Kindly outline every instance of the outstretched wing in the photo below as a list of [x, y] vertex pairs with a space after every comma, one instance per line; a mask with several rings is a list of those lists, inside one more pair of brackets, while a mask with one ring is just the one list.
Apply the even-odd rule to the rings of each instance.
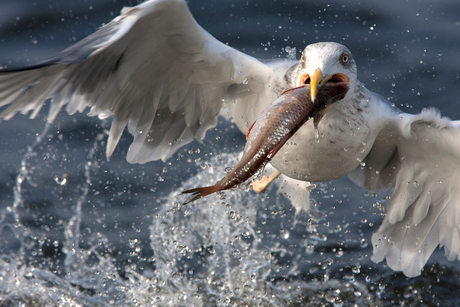
[[110, 157], [126, 125], [135, 138], [128, 151], [127, 160], [132, 163], [141, 163], [170, 157], [176, 150], [194, 139], [202, 140], [208, 128], [215, 126], [222, 102], [228, 94], [228, 88], [233, 84], [246, 84], [248, 79], [254, 84], [262, 83], [271, 69], [257, 60], [220, 43], [198, 25], [191, 15], [184, 0], [151, 0], [132, 8], [124, 8], [119, 16], [93, 34], [50, 59], [29, 68], [0, 72], [0, 107], [9, 105], [0, 115], [0, 119], [9, 119], [18, 112], [25, 113], [32, 111], [30, 117], [36, 117], [47, 98], [52, 98], [47, 121], [53, 121], [60, 109], [65, 105], [68, 113], [82, 112], [86, 107], [91, 107], [90, 115], [113, 116], [107, 147], [107, 157]]
[[449, 260], [460, 259], [460, 133], [459, 129], [460, 123], [442, 117], [432, 108], [417, 115], [395, 114], [378, 136], [373, 148], [366, 159], [364, 168], [358, 168], [350, 177], [365, 188], [373, 191], [394, 186], [394, 190], [387, 205], [387, 214], [378, 232], [373, 235], [372, 240], [374, 248], [373, 260], [378, 262], [386, 258], [388, 266], [394, 270], [402, 271], [408, 277], [418, 276], [426, 262], [437, 246], [444, 247], [446, 256]]

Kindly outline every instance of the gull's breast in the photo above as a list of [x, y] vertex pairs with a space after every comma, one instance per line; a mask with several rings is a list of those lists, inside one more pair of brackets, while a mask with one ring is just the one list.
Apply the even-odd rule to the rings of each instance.
[[326, 114], [320, 123], [318, 129], [318, 137], [316, 137], [312, 119], [310, 120], [301, 127], [297, 132], [280, 150], [276, 156], [272, 159], [271, 164], [284, 174], [295, 179], [307, 181], [327, 181], [339, 178], [348, 174], [358, 167], [369, 152], [377, 135], [377, 130], [372, 128], [369, 122], [367, 122], [365, 114], [350, 114], [346, 109], [334, 106]]

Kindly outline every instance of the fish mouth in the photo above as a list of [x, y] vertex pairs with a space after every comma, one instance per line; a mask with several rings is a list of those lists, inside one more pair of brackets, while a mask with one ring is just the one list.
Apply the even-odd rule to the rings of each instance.
[[306, 84], [311, 86], [311, 98], [312, 102], [314, 102], [321, 87], [322, 86], [327, 83], [333, 83], [348, 82], [350, 81], [348, 76], [344, 74], [340, 73], [329, 75], [323, 76], [321, 68], [317, 68], [315, 72], [312, 77], [306, 73], [301, 76], [300, 81], [301, 86]]
[[[344, 74], [340, 73], [339, 73], [331, 75], [328, 79], [326, 79], [327, 75], [323, 80], [327, 80], [321, 84], [332, 82], [333, 83], [346, 82], [350, 82], [349, 77]], [[310, 85], [311, 83], [311, 78], [309, 74], [306, 73], [302, 75], [300, 79], [299, 86], [306, 85]]]

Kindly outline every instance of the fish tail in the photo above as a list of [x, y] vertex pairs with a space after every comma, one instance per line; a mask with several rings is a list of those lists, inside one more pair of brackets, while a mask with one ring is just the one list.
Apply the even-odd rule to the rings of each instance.
[[213, 186], [212, 186], [197, 188], [192, 189], [184, 191], [180, 194], [191, 194], [183, 204], [184, 205], [185, 205], [198, 199], [206, 196], [221, 190], [220, 186], [217, 184]]

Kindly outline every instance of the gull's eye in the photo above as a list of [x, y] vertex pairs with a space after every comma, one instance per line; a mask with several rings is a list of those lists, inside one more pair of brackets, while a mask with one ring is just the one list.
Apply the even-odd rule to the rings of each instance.
[[341, 56], [340, 60], [342, 64], [346, 64], [349, 60], [349, 56], [348, 54], [345, 54], [341, 55]]

